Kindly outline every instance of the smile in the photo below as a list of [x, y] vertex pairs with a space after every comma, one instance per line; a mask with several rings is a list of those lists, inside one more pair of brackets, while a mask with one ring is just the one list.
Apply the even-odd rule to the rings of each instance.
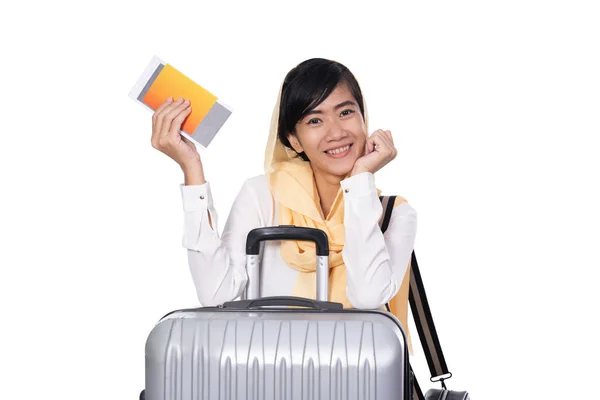
[[350, 144], [339, 148], [333, 149], [332, 149], [325, 151], [326, 154], [332, 157], [339, 158], [344, 156], [348, 154], [350, 147], [351, 149], [352, 144]]

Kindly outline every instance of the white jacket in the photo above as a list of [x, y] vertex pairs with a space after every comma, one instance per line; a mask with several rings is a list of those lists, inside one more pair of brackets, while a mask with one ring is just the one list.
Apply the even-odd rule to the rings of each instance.
[[[184, 214], [184, 230], [182, 244], [187, 249], [189, 266], [201, 306], [211, 306], [237, 299], [242, 295], [248, 280], [245, 265], [245, 246], [247, 233], [254, 228], [277, 225], [275, 218], [277, 211], [264, 174], [247, 180], [242, 187], [233, 204], [222, 234], [218, 233], [218, 216], [214, 206], [209, 183], [187, 186], [180, 184]], [[347, 270], [347, 298], [356, 309], [376, 309], [386, 304], [398, 291], [405, 274], [415, 242], [417, 219], [417, 213], [407, 202], [395, 207], [385, 236], [381, 232], [378, 222], [382, 214], [382, 207], [376, 191], [373, 173], [364, 172], [342, 181], [344, 204], [345, 245], [342, 254]], [[265, 242], [262, 254], [260, 292], [262, 296], [291, 295], [299, 272], [286, 264], [280, 255], [278, 241]], [[211, 228], [208, 217], [209, 211], [213, 224]]]

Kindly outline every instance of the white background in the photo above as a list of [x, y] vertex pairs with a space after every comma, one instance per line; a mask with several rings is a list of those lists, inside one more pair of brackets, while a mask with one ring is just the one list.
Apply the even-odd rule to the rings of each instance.
[[[308, 57], [325, 57], [343, 62], [357, 75], [368, 104], [372, 129], [391, 129], [400, 154], [395, 161], [377, 174], [377, 184], [384, 192], [404, 195], [420, 214], [416, 249], [443, 348], [453, 377], [448, 386], [470, 391], [473, 399], [579, 398], [595, 388], [598, 372], [598, 286], [600, 215], [598, 136], [600, 132], [600, 14], [596, 1], [400, 2], [255, 2], [181, 1], [27, 2], [3, 6], [0, 18], [1, 48], [1, 172], [0, 245], [2, 325], [0, 331], [0, 399], [135, 399], [144, 384], [144, 342], [157, 319], [170, 310], [198, 304], [182, 246], [181, 172], [174, 162], [150, 147], [151, 113], [126, 96], [151, 57], [157, 55], [209, 89], [235, 112], [202, 157], [223, 225], [234, 197], [246, 178], [262, 173], [263, 154], [271, 115], [280, 82], [288, 70]], [[432, 387], [422, 352], [418, 347], [413, 362], [423, 387]]]

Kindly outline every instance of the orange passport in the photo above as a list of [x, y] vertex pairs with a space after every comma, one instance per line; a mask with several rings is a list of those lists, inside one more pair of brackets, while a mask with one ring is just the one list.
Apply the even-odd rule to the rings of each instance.
[[167, 98], [171, 97], [175, 100], [181, 97], [190, 100], [192, 111], [185, 120], [179, 133], [204, 147], [208, 146], [232, 113], [231, 108], [222, 103], [216, 96], [194, 81], [171, 65], [154, 56], [130, 92], [130, 97], [154, 112]]

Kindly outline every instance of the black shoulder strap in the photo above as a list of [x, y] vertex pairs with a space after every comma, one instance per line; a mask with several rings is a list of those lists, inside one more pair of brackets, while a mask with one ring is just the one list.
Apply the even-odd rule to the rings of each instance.
[[449, 372], [434, 323], [415, 254], [413, 250], [411, 264], [410, 290], [409, 297], [410, 305], [413, 317], [426, 358], [430, 370], [432, 382], [441, 381], [443, 387], [445, 388], [444, 380], [451, 378], [452, 374]]
[[[380, 219], [379, 224], [382, 233], [385, 233], [389, 225], [394, 206], [396, 196], [380, 196], [379, 198], [382, 205], [384, 214], [382, 218]], [[389, 313], [390, 309], [389, 303], [386, 303], [386, 308]]]
[[395, 202], [396, 196], [380, 196], [380, 200], [382, 204], [384, 211], [384, 215], [380, 222], [380, 228], [384, 234], [388, 228]]
[[[435, 327], [416, 258], [414, 250], [411, 257], [411, 268], [409, 301], [413, 317], [426, 358], [430, 370], [432, 382], [440, 381], [445, 389], [444, 379], [449, 379], [452, 375], [448, 370]], [[381, 196], [380, 200], [384, 209], [384, 215], [379, 224], [383, 233], [387, 230], [391, 218], [396, 196]], [[413, 388], [414, 392], [413, 394], [416, 399], [424, 399], [423, 394], [415, 377]], [[386, 304], [387, 311], [390, 311], [389, 304]]]

